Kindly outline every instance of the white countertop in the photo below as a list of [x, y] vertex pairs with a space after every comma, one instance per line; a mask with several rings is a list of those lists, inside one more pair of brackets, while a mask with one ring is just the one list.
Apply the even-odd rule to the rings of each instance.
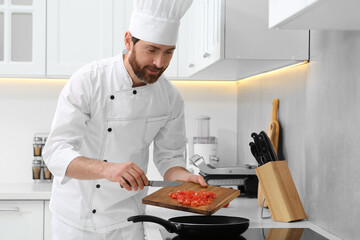
[[[234, 216], [248, 218], [250, 221], [250, 228], [309, 228], [318, 233], [332, 240], [340, 240], [340, 239], [326, 231], [306, 220], [290, 223], [274, 222], [271, 218], [263, 219], [261, 217], [261, 207], [259, 207], [256, 199], [242, 198], [235, 198], [230, 204], [228, 208], [222, 208], [213, 215], [219, 215]], [[51, 195], [51, 183], [0, 183], [0, 200], [49, 200]], [[191, 213], [154, 206], [147, 205], [146, 210], [146, 214], [155, 216], [167, 219], [178, 216], [195, 215]], [[157, 240], [162, 239], [159, 230], [164, 228], [156, 223], [145, 223], [145, 232], [147, 235], [149, 240]], [[263, 214], [266, 216], [270, 216], [269, 210], [265, 209]], [[156, 191], [159, 188], [151, 188], [149, 193]]]
[[39, 183], [0, 183], [0, 200], [49, 200], [51, 195], [51, 188], [52, 184], [50, 183], [45, 183], [41, 182]]

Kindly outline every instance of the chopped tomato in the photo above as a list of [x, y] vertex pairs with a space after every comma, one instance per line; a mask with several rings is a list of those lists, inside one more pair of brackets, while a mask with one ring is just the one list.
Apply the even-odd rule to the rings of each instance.
[[183, 189], [185, 190], [178, 190], [177, 192], [173, 192], [169, 193], [169, 197], [174, 198], [172, 199], [177, 199], [178, 202], [183, 204], [186, 205], [191, 205], [192, 207], [205, 206], [206, 204], [210, 204], [212, 200], [216, 198], [216, 194], [210, 191], [206, 191], [205, 189], [202, 189], [196, 192], [192, 190], [187, 190]]
[[229, 205], [229, 203], [228, 203], [224, 205], [223, 208], [227, 208]]
[[199, 202], [195, 200], [196, 201], [192, 201], [191, 204], [192, 207], [196, 207], [199, 206]]
[[191, 203], [192, 202], [188, 199], [185, 199], [183, 202], [184, 205], [190, 205]]

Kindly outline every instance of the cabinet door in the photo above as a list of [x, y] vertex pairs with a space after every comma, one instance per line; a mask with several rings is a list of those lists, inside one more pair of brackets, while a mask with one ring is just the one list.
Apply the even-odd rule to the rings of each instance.
[[45, 75], [45, 42], [46, 0], [2, 0], [0, 3], [0, 74], [3, 75]]
[[47, 5], [47, 37], [48, 41], [47, 48], [47, 75], [62, 75], [66, 76], [70, 75], [75, 71], [84, 65], [92, 61], [112, 56], [113, 46], [113, 0], [56, 0], [48, 0]]
[[43, 239], [43, 201], [0, 201], [0, 235], [2, 239], [13, 240], [25, 239], [30, 240], [36, 240]]
[[277, 30], [268, 28], [268, 0], [244, 0], [240, 1], [234, 0], [228, 0], [226, 3], [226, 16], [225, 55], [227, 59], [270, 60], [308, 60], [309, 31], [303, 30]]
[[49, 201], [44, 201], [44, 240], [51, 240], [51, 214], [49, 208]]
[[290, 1], [286, 0], [269, 0], [269, 27], [273, 28], [288, 29], [334, 30], [360, 30], [360, 17], [359, 13], [360, 5], [360, 0], [305, 0], [294, 0]]
[[183, 18], [180, 33], [180, 46], [181, 50], [179, 53], [179, 63], [178, 72], [180, 76], [188, 77], [198, 72], [216, 62], [224, 57], [224, 47], [223, 43], [224, 37], [224, 1], [220, 0], [199, 0], [194, 2]]

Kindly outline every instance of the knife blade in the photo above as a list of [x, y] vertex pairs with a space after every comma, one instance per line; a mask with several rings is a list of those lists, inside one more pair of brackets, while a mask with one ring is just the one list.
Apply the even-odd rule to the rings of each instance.
[[154, 181], [149, 181], [149, 186], [154, 187], [163, 187], [178, 186], [183, 184], [183, 182], [175, 181], [158, 181], [152, 180]]
[[[149, 179], [149, 185], [145, 185], [151, 187], [165, 187], [178, 186], [183, 184], [185, 182], [173, 181], [168, 181], [154, 180], [150, 181]], [[126, 179], [125, 181], [131, 186], [131, 185]], [[122, 184], [121, 186], [120, 184], [121, 188], [123, 188]]]

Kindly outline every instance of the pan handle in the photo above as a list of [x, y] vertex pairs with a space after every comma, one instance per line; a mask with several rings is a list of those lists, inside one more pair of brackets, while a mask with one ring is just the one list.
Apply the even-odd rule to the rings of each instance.
[[137, 215], [135, 216], [130, 217], [126, 220], [136, 223], [137, 222], [151, 222], [159, 224], [163, 226], [168, 232], [173, 233], [178, 231], [177, 226], [169, 221], [161, 218], [149, 215]]

